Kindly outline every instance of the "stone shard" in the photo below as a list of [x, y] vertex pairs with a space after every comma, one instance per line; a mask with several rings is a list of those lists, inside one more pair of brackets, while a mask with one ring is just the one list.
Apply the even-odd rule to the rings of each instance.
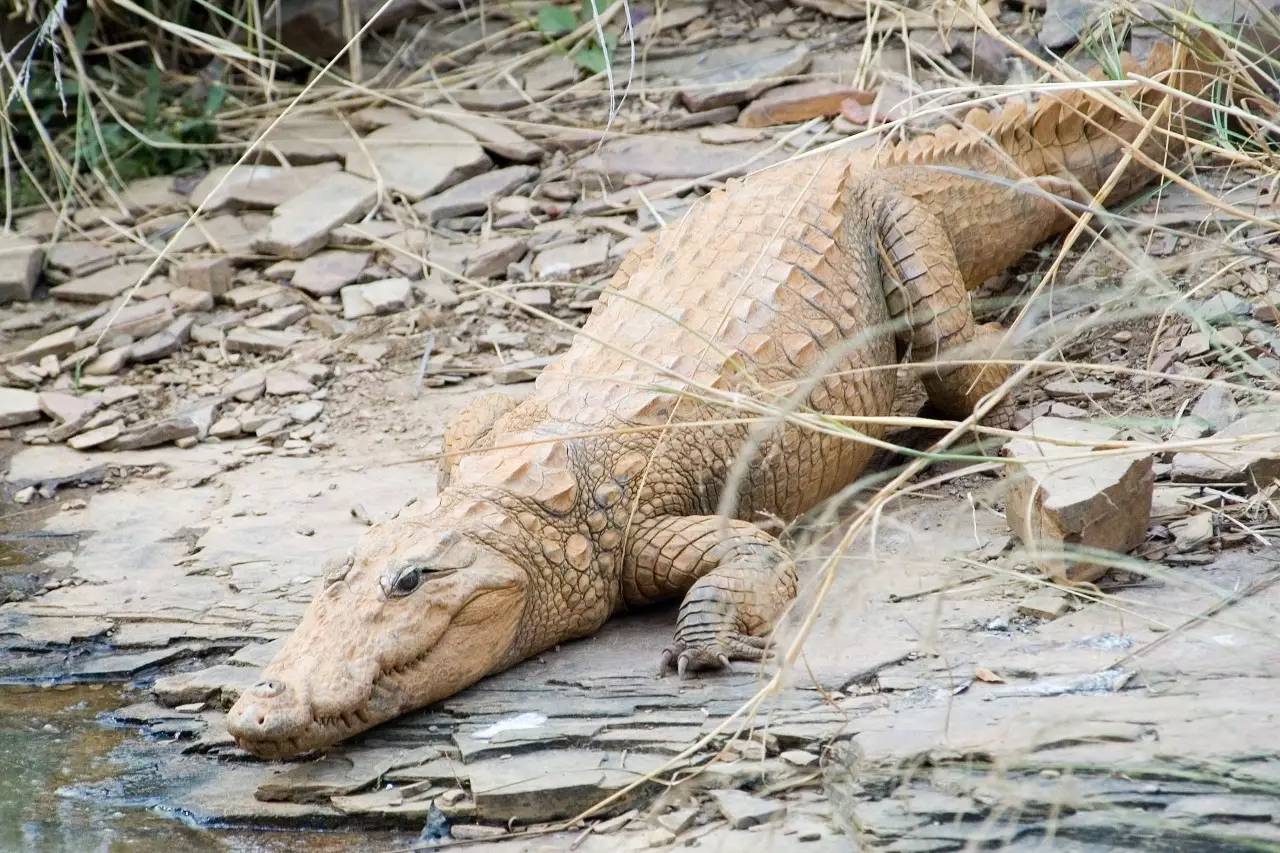
[[240, 326], [227, 333], [226, 346], [229, 351], [265, 354], [277, 354], [286, 352], [306, 337], [304, 335], [286, 330], [253, 329], [245, 326]]
[[148, 264], [130, 263], [105, 268], [84, 277], [74, 279], [51, 289], [50, 294], [56, 298], [75, 302], [98, 303], [113, 299], [137, 283], [148, 268]]
[[235, 269], [231, 258], [224, 255], [191, 258], [172, 265], [170, 273], [175, 283], [181, 287], [205, 292], [214, 296], [221, 296], [232, 288]]
[[122, 427], [118, 422], [83, 432], [71, 437], [67, 442], [68, 446], [77, 451], [84, 451], [104, 446], [116, 440], [122, 434]]
[[425, 199], [414, 206], [414, 210], [420, 213], [433, 223], [446, 219], [467, 214], [485, 212], [493, 200], [509, 193], [521, 185], [534, 179], [538, 174], [538, 170], [528, 166], [512, 166], [506, 168], [485, 172], [465, 180], [438, 194]]
[[[1024, 462], [1021, 468], [1007, 478], [1006, 517], [1012, 531], [1020, 537], [1030, 553], [1052, 575], [1071, 581], [1090, 581], [1104, 574], [1109, 568], [1105, 560], [1096, 562], [1089, 560], [1088, 551], [1126, 552], [1144, 542], [1151, 513], [1154, 477], [1152, 456], [1148, 453], [1123, 454], [1094, 452], [1091, 445], [1112, 439], [1116, 430], [1105, 426], [1050, 417], [1037, 418], [1006, 445], [1005, 453]], [[1047, 443], [1046, 438], [1085, 443], [1077, 446]]]
[[522, 238], [512, 237], [499, 237], [482, 242], [467, 258], [465, 264], [465, 274], [471, 278], [484, 279], [501, 277], [505, 275], [510, 264], [519, 262], [524, 256], [527, 250], [527, 241]]
[[354, 282], [369, 263], [371, 257], [370, 253], [339, 250], [324, 250], [313, 255], [301, 263], [295, 272], [291, 283], [293, 287], [315, 296], [326, 296], [336, 294], [344, 287]]
[[540, 252], [534, 260], [532, 270], [537, 279], [554, 279], [571, 277], [601, 268], [607, 261], [610, 241], [607, 235], [599, 235], [584, 242], [555, 247]]
[[265, 393], [270, 396], [280, 396], [303, 395], [314, 393], [317, 389], [309, 380], [299, 374], [286, 370], [276, 370], [267, 374], [265, 381]]
[[470, 113], [448, 112], [441, 111], [435, 113], [433, 117], [462, 130], [474, 137], [484, 149], [497, 156], [519, 163], [530, 163], [538, 161], [543, 155], [542, 148], [524, 137], [506, 124], [486, 117]]
[[635, 780], [636, 776], [660, 767], [664, 760], [659, 756], [636, 753], [617, 754], [584, 749], [559, 749], [539, 752], [521, 752], [467, 762], [477, 817], [507, 820], [546, 820], [574, 815]]
[[30, 299], [39, 276], [44, 255], [41, 245], [37, 240], [27, 237], [10, 234], [0, 234], [0, 304], [16, 301], [26, 301]]
[[363, 286], [363, 296], [377, 314], [382, 315], [396, 313], [411, 307], [413, 300], [413, 293], [411, 283], [407, 278], [399, 277], [373, 282]]
[[710, 791], [711, 795], [721, 813], [733, 829], [744, 829], [776, 820], [785, 815], [787, 808], [786, 804], [775, 800], [757, 797], [743, 791], [732, 789]]
[[1175, 454], [1172, 461], [1171, 479], [1181, 482], [1208, 482], [1242, 484], [1251, 491], [1266, 488], [1280, 478], [1280, 437], [1276, 426], [1280, 413], [1273, 409], [1251, 412], [1213, 435], [1212, 439], [1216, 444], [1201, 451], [1186, 451]]
[[414, 202], [440, 191], [484, 170], [490, 165], [489, 159], [473, 136], [455, 127], [425, 118], [414, 121], [385, 126], [364, 138], [362, 150], [350, 152], [346, 159], [346, 170], [354, 175], [381, 180], [388, 189], [401, 193]]
[[336, 172], [325, 177], [309, 189], [277, 207], [265, 230], [253, 242], [253, 249], [270, 255], [296, 259], [306, 258], [326, 245], [333, 230], [342, 225], [356, 220], [371, 210], [377, 198], [377, 186], [372, 182], [344, 172]]
[[766, 90], [781, 83], [808, 67], [810, 57], [808, 48], [783, 38], [771, 38], [707, 50], [663, 60], [651, 60], [646, 68], [649, 80], [656, 78], [671, 80], [679, 87], [681, 101], [690, 112], [698, 112], [726, 105], [739, 104], [757, 97]]
[[764, 150], [762, 143], [728, 146], [706, 144], [693, 137], [673, 134], [656, 137], [630, 137], [611, 140], [603, 144], [598, 151], [582, 158], [578, 168], [588, 175], [598, 175], [614, 185], [623, 184], [630, 175], [641, 175], [653, 180], [664, 180], [702, 178], [712, 174], [724, 177], [738, 176], [772, 162], [766, 158], [751, 159]]
[[258, 165], [222, 166], [211, 170], [192, 192], [191, 203], [197, 205], [203, 203], [206, 212], [227, 208], [274, 208], [301, 194], [322, 178], [338, 170], [338, 163], [328, 162], [309, 166], [285, 167]]
[[65, 356], [73, 352], [78, 348], [79, 334], [79, 329], [73, 325], [69, 327], [42, 337], [8, 358], [9, 360], [19, 362], [40, 362], [48, 356]]

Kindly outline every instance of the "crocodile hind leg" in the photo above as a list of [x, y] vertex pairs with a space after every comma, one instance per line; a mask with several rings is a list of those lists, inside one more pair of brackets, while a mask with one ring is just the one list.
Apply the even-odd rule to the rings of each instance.
[[629, 603], [640, 604], [683, 594], [673, 642], [662, 652], [662, 672], [673, 665], [682, 677], [688, 670], [711, 669], [729, 665], [731, 659], [758, 660], [765, 656], [766, 636], [786, 606], [795, 596], [797, 580], [793, 561], [776, 539], [748, 522], [726, 519], [720, 516], [665, 516], [641, 523], [634, 533], [623, 578], [623, 594]]
[[[1008, 365], [990, 362], [1005, 331], [998, 324], [976, 325], [971, 308], [968, 289], [950, 239], [942, 220], [904, 191], [887, 196], [877, 206], [876, 226], [882, 267], [885, 271], [885, 295], [891, 317], [900, 324], [899, 338], [909, 360], [924, 363], [922, 379], [931, 404], [945, 416], [958, 420], [969, 416], [984, 397], [996, 389], [1011, 375]], [[1006, 398], [990, 409], [983, 423], [1003, 429], [1012, 426], [1013, 400]]]
[[475, 399], [454, 416], [445, 429], [443, 437], [443, 454], [439, 461], [438, 484], [440, 490], [447, 486], [463, 455], [470, 451], [484, 449], [492, 445], [492, 431], [497, 420], [517, 405], [519, 401], [495, 392], [491, 392]]

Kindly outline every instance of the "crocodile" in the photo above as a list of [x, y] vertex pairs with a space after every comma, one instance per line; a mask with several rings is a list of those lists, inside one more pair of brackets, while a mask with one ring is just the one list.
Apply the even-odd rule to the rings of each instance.
[[[1011, 376], [1007, 362], [990, 358], [1002, 329], [975, 322], [969, 292], [1075, 222], [1075, 213], [1105, 189], [1108, 202], [1132, 196], [1188, 147], [1179, 127], [1207, 122], [1209, 110], [1201, 100], [1169, 96], [1169, 88], [1199, 97], [1214, 80], [1212, 64], [1177, 44], [1158, 47], [1143, 64], [1125, 57], [1123, 70], [1164, 84], [1051, 88], [1031, 107], [1012, 102], [1000, 111], [971, 110], [962, 120], [905, 143], [807, 156], [729, 182], [626, 257], [568, 350], [543, 371], [525, 400], [484, 395], [448, 425], [437, 497], [367, 531], [354, 550], [326, 568], [316, 596], [275, 658], [228, 712], [228, 730], [243, 749], [264, 757], [288, 757], [322, 748], [446, 696], [565, 641], [590, 635], [619, 611], [681, 596], [673, 640], [660, 654], [660, 668], [685, 673], [764, 658], [770, 632], [797, 592], [796, 564], [762, 519], [794, 519], [849, 485], [865, 469], [894, 404], [897, 365], [912, 362], [936, 411], [961, 420]], [[805, 414], [856, 422], [856, 429], [815, 429]], [[760, 418], [786, 404], [797, 413], [758, 430]], [[1009, 423], [1008, 401], [990, 407], [989, 423]], [[751, 464], [734, 466], [743, 451], [753, 452]]]

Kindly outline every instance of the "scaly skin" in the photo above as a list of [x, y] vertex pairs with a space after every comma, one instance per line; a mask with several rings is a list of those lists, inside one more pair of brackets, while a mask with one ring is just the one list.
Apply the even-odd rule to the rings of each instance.
[[[812, 157], [772, 169], [710, 194], [684, 218], [628, 257], [570, 350], [539, 377], [533, 395], [519, 404], [487, 396], [471, 406], [445, 434], [448, 452], [474, 451], [444, 466], [445, 487], [431, 507], [372, 528], [349, 559], [334, 569], [281, 653], [230, 711], [228, 727], [241, 747], [264, 756], [288, 756], [316, 749], [446, 696], [560, 642], [589, 635], [619, 610], [682, 595], [674, 641], [663, 653], [663, 666], [699, 669], [763, 656], [766, 636], [795, 593], [796, 573], [786, 551], [752, 519], [797, 517], [853, 480], [871, 457], [870, 444], [788, 424], [765, 435], [731, 496], [733, 518], [718, 516], [730, 468], [749, 436], [749, 425], [705, 422], [734, 417], [733, 394], [785, 397], [799, 389], [804, 409], [829, 415], [883, 416], [891, 413], [899, 358], [925, 362], [969, 343], [991, 352], [969, 309], [968, 291], [1074, 221], [1045, 191], [1089, 201], [1142, 127], [1084, 94], [1066, 94], [1027, 110], [969, 114], [964, 125], [886, 150]], [[1009, 375], [1003, 366], [924, 367], [926, 389], [935, 408], [960, 418]], [[1128, 196], [1151, 179], [1146, 168], [1129, 168], [1110, 198]], [[1167, 138], [1157, 128], [1141, 149], [1156, 162], [1167, 160]], [[1172, 51], [1162, 50], [1144, 71], [1158, 78], [1169, 68]], [[1182, 89], [1199, 93], [1204, 75], [1165, 76]], [[1150, 115], [1158, 96], [1141, 90], [1135, 100]]]

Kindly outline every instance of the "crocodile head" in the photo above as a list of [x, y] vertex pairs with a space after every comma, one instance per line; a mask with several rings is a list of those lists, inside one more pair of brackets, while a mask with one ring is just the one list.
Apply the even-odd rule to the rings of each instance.
[[257, 682], [243, 693], [228, 714], [228, 729], [240, 747], [263, 757], [287, 757], [326, 747], [398, 715], [443, 698], [520, 659], [517, 637], [526, 599], [527, 573], [507, 558], [451, 525], [429, 517], [391, 522], [371, 529], [352, 553], [326, 569], [322, 587], [309, 606], [297, 628]]

